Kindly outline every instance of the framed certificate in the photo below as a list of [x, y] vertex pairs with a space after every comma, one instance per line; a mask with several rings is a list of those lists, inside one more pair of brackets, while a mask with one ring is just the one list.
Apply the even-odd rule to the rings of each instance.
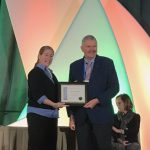
[[87, 84], [85, 83], [79, 83], [75, 82], [77, 83], [60, 82], [59, 92], [59, 96], [60, 102], [62, 102], [69, 105], [84, 105], [86, 103], [87, 97]]

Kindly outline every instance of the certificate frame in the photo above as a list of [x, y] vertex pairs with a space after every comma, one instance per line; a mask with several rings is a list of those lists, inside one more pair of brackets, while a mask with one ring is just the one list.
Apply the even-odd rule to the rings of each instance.
[[59, 101], [68, 105], [73, 106], [71, 105], [76, 106], [74, 105], [80, 106], [84, 105], [87, 101], [87, 83], [83, 82], [77, 83], [79, 82], [72, 82], [74, 83], [66, 82], [59, 82]]

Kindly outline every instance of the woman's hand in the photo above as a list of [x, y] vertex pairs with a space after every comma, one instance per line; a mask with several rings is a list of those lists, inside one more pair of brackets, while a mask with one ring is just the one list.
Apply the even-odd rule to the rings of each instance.
[[123, 142], [123, 140], [119, 138], [118, 137], [117, 142], [124, 145], [125, 146], [132, 144], [128, 142], [130, 141], [124, 140]]
[[124, 130], [123, 129], [119, 129], [113, 126], [112, 129], [113, 131], [117, 133], [124, 134]]
[[57, 103], [53, 103], [52, 106], [53, 107], [57, 109], [58, 108], [62, 108], [69, 105], [65, 105], [65, 103], [59, 102], [57, 102]]
[[47, 99], [45, 99], [43, 103], [47, 105], [51, 106], [57, 109], [60, 108], [68, 106], [69, 105], [65, 105], [65, 103], [59, 102], [56, 103], [51, 100]]
[[130, 141], [124, 141], [121, 143], [125, 146], [132, 144], [128, 142]]

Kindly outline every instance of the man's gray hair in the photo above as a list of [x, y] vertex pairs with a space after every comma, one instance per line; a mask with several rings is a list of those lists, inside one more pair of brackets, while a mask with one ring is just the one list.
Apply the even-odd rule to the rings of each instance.
[[82, 39], [82, 43], [83, 45], [85, 41], [88, 40], [93, 40], [97, 42], [96, 38], [92, 35], [87, 35]]

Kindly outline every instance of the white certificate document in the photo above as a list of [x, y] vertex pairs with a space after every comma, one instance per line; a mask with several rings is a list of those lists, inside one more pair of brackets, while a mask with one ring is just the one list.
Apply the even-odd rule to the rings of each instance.
[[75, 104], [79, 105], [77, 104], [81, 105], [79, 104], [85, 104], [86, 100], [86, 84], [84, 83], [70, 83], [64, 82], [63, 84], [63, 81], [60, 85], [60, 101], [68, 104], [77, 105]]

